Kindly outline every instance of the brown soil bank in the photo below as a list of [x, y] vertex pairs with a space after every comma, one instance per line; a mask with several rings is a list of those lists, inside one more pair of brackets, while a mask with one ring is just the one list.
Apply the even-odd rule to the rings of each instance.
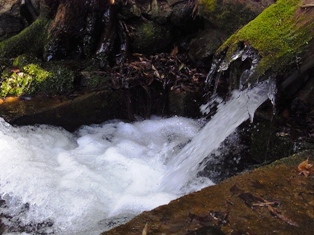
[[151, 211], [142, 213], [126, 224], [117, 227], [103, 234], [109, 235], [124, 234], [146, 234], [150, 235], [155, 234], [187, 234], [192, 235], [211, 234], [215, 235], [224, 234], [236, 235], [251, 234], [277, 234], [294, 235], [298, 234], [307, 235], [313, 234], [314, 220], [314, 180], [311, 174], [307, 177], [298, 173], [298, 164], [309, 158], [310, 163], [314, 161], [314, 151], [311, 150], [300, 153], [276, 162], [268, 166], [262, 167], [253, 171], [247, 172], [227, 180], [217, 185], [206, 188], [198, 192], [187, 195], [171, 202], [167, 205], [159, 207]]

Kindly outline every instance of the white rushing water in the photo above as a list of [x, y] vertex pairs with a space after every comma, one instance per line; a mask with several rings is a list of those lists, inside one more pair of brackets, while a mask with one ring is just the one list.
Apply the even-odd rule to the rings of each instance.
[[265, 82], [253, 89], [240, 92], [236, 90], [229, 101], [219, 105], [217, 113], [205, 127], [202, 121], [179, 117], [175, 117], [164, 119], [156, 117], [151, 119], [131, 124], [115, 120], [103, 124], [83, 127], [75, 133], [70, 133], [60, 128], [44, 126], [13, 127], [0, 118], [0, 195], [6, 204], [0, 202], [0, 211], [2, 223], [12, 228], [7, 234], [21, 234], [16, 228], [23, 227], [31, 234], [42, 233], [63, 235], [72, 234], [97, 234], [129, 219], [133, 216], [145, 210], [149, 210], [166, 203], [184, 194], [200, 189], [213, 183], [208, 179], [197, 178], [196, 175], [199, 170], [199, 163], [214, 150], [218, 148], [221, 142], [237, 128], [243, 121], [253, 116], [258, 106], [266, 100], [269, 95], [269, 83]]

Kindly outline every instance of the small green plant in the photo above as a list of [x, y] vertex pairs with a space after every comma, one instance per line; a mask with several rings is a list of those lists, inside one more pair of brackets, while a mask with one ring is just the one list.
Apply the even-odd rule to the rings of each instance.
[[48, 71], [37, 64], [27, 64], [21, 68], [19, 72], [15, 72], [7, 71], [3, 72], [1, 79], [2, 80], [0, 94], [1, 97], [5, 97], [9, 95], [14, 96], [18, 96], [24, 94], [34, 94], [37, 92], [43, 92], [47, 94], [58, 94], [62, 92], [67, 91], [73, 88], [74, 72], [64, 68], [60, 66], [52, 66]]
[[10, 73], [6, 72], [3, 73], [1, 88], [0, 95], [1, 97], [5, 97], [9, 95], [17, 96], [25, 93], [30, 94], [34, 92], [36, 87], [31, 84], [41, 82], [46, 79], [52, 75], [50, 73], [42, 69], [37, 65], [33, 64], [29, 64], [29, 65], [23, 67], [23, 69], [19, 72], [14, 72]]

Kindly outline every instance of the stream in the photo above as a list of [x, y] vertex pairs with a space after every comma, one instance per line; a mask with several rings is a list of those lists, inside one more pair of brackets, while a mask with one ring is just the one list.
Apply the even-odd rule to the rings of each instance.
[[216, 114], [208, 121], [177, 117], [164, 118], [158, 117], [132, 123], [113, 120], [97, 125], [83, 126], [73, 134], [61, 128], [45, 125], [14, 127], [0, 119], [0, 220], [0, 233], [7, 234], [56, 234], [60, 235], [81, 234], [98, 234], [120, 224], [128, 221], [141, 212], [155, 208], [181, 196], [214, 184], [210, 179], [196, 176], [205, 167], [203, 160], [223, 142], [244, 120], [253, 119], [255, 110], [272, 95], [273, 82], [265, 81], [252, 88], [241, 91], [235, 90], [228, 101], [220, 101]]

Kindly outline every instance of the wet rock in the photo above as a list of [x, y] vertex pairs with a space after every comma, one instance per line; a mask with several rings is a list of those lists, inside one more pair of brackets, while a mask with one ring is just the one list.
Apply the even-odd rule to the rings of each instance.
[[207, 232], [211, 229], [218, 234], [263, 234], [276, 232], [280, 234], [294, 235], [299, 233], [306, 234], [311, 234], [314, 223], [314, 218], [311, 206], [313, 202], [312, 197], [314, 182], [312, 179], [313, 175], [308, 177], [300, 175], [297, 169], [299, 163], [308, 158], [310, 162], [314, 161], [314, 151], [306, 151], [296, 155], [283, 159], [272, 164], [231, 178], [224, 181], [217, 185], [206, 188], [200, 191], [182, 197], [171, 202], [167, 205], [161, 206], [151, 211], [142, 213], [129, 222], [102, 234], [110, 235], [119, 234], [141, 234], [145, 223], [149, 224], [148, 234], [212, 234]]
[[[60, 126], [70, 131], [73, 131], [82, 125], [101, 123], [106, 120], [115, 119], [128, 119], [124, 100], [120, 94], [109, 89], [104, 89], [101, 91], [96, 91], [76, 96], [40, 97], [31, 97], [23, 96], [15, 99], [11, 98], [3, 100], [0, 106], [0, 116], [13, 125], [22, 125], [45, 124]], [[119, 109], [115, 108], [118, 106], [120, 107]]]
[[290, 155], [298, 150], [295, 144], [295, 141], [290, 138], [285, 132], [281, 132], [279, 127], [273, 122], [269, 122], [264, 120], [251, 127], [251, 144], [249, 144], [251, 147], [250, 153], [253, 160], [260, 164], [274, 161]]
[[26, 1], [22, 1], [20, 7], [20, 14], [22, 15], [29, 25], [35, 21], [39, 15], [40, 13], [40, 4], [39, 0], [24, 0]]
[[191, 92], [179, 92], [181, 93], [171, 92], [169, 94], [168, 103], [169, 115], [176, 115], [188, 117], [198, 118], [202, 116], [200, 112], [200, 108], [199, 107], [202, 102], [203, 102], [203, 98], [202, 91], [195, 91]]
[[172, 43], [172, 38], [170, 30], [167, 26], [156, 24], [158, 23], [150, 22], [143, 22], [142, 24], [138, 24], [135, 29], [135, 35], [133, 41], [132, 47], [134, 51], [141, 53], [148, 54], [146, 55], [152, 54], [163, 51], [168, 49], [169, 50]]
[[61, 2], [58, 7], [55, 17], [49, 28], [49, 36], [48, 41], [45, 46], [44, 57], [48, 61], [52, 60], [69, 59], [83, 59], [95, 52], [99, 38], [104, 26], [101, 22], [105, 9], [106, 1], [96, 1], [92, 2], [84, 1], [77, 1], [74, 8], [69, 2]]
[[242, 27], [257, 16], [262, 10], [268, 6], [268, 5], [258, 11], [258, 9], [254, 9], [254, 11], [248, 7], [246, 3], [241, 2], [237, 1], [221, 1], [203, 0], [198, 3], [197, 9], [200, 15], [204, 17], [208, 21], [209, 27], [219, 29], [229, 34], [229, 35], [233, 33], [238, 29]]
[[20, 32], [25, 26], [26, 26], [24, 21], [23, 23], [23, 19], [20, 14], [19, 3], [20, 2], [16, 0], [14, 1], [10, 1], [6, 0], [8, 1], [3, 1], [1, 2], [0, 11], [0, 41], [1, 41]]
[[14, 14], [18, 14], [18, 5], [20, 1], [18, 0], [3, 0], [1, 1], [0, 10], [0, 14], [2, 14], [8, 12], [12, 12]]
[[195, 60], [202, 60], [210, 58], [214, 55], [216, 51], [230, 35], [253, 19], [272, 3], [275, 1], [264, 1], [263, 3], [255, 1], [237, 1], [233, 0], [225, 1], [220, 1], [200, 0], [196, 6], [195, 11], [205, 19], [204, 26], [191, 41], [189, 45], [189, 55]]
[[0, 39], [8, 38], [9, 37], [14, 35], [18, 33], [24, 28], [24, 24], [21, 18], [8, 14], [1, 14], [0, 17]]
[[203, 30], [198, 33], [196, 37], [192, 39], [189, 45], [189, 54], [194, 61], [202, 60], [206, 60], [206, 58], [210, 58], [227, 37], [227, 35], [221, 31], [220, 30], [210, 29], [206, 29], [208, 30]]

